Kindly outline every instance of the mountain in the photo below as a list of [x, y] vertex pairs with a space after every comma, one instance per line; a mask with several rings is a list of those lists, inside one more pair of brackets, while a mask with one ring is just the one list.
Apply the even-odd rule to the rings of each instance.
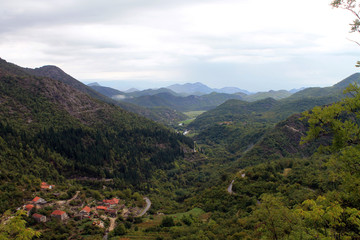
[[89, 87], [96, 86], [101, 86], [99, 83], [95, 82], [87, 84], [87, 86], [91, 86]]
[[200, 96], [192, 95], [186, 97], [176, 96], [172, 94], [167, 92], [157, 94], [153, 95], [148, 95], [137, 97], [124, 99], [124, 101], [144, 107], [167, 107], [181, 112], [203, 110], [208, 110], [214, 108], [227, 100], [232, 99], [242, 99], [241, 95], [218, 93], [213, 92], [213, 93]]
[[82, 83], [66, 73], [61, 69], [55, 66], [50, 65], [46, 65], [48, 66], [45, 66], [33, 69], [29, 68], [22, 68], [20, 69], [32, 75], [42, 77], [46, 77], [54, 79], [64, 83], [74, 88], [95, 98], [109, 103], [115, 103], [115, 102]]
[[98, 85], [87, 85], [89, 86], [96, 91], [100, 93], [105, 96], [106, 96], [115, 100], [119, 100], [125, 98], [126, 98], [127, 94], [116, 89], [110, 88], [111, 87], [106, 87]]
[[303, 88], [295, 89], [295, 88], [288, 91], [293, 94], [294, 93], [298, 92], [305, 89], [305, 87], [301, 87]]
[[299, 158], [310, 157], [315, 152], [320, 145], [327, 145], [330, 143], [329, 138], [325, 136], [311, 144], [307, 143], [307, 144], [300, 145], [301, 138], [305, 135], [308, 130], [308, 125], [306, 120], [302, 118], [301, 114], [295, 114], [280, 122], [266, 132], [264, 134], [259, 141], [246, 152], [242, 158], [252, 162], [257, 162], [264, 161], [264, 159], [273, 159], [287, 157], [301, 157]]
[[148, 89], [140, 91], [136, 91], [129, 93], [128, 94], [129, 97], [137, 97], [144, 96], [155, 95], [161, 93], [167, 93], [171, 94], [175, 96], [179, 96], [179, 94], [175, 92], [170, 89], [166, 88], [160, 88], [158, 89]]
[[[187, 119], [187, 116], [182, 113], [175, 110], [162, 105], [148, 107], [146, 106], [142, 107], [141, 105], [136, 105], [129, 102], [123, 102], [124, 99], [130, 97], [131, 93], [125, 93], [113, 88], [100, 86], [91, 86], [91, 88], [100, 93], [110, 98], [115, 101], [115, 104], [121, 107], [126, 110], [140, 115], [148, 118], [155, 121], [163, 123], [167, 125], [171, 125], [176, 124], [180, 121]], [[165, 93], [172, 90], [166, 89]], [[148, 93], [150, 91], [145, 91]]]
[[197, 82], [195, 83], [177, 84], [171, 85], [167, 87], [169, 89], [177, 93], [183, 94], [184, 93], [188, 94], [189, 95], [198, 95], [207, 94], [213, 92], [213, 89], [212, 89], [205, 85], [199, 82]]
[[259, 92], [249, 95], [245, 96], [244, 99], [246, 101], [255, 101], [268, 98], [272, 98], [276, 100], [278, 100], [286, 98], [292, 95], [292, 93], [288, 91], [284, 90], [279, 90], [277, 91], [271, 90], [267, 92]]
[[135, 88], [131, 88], [127, 90], [126, 89], [125, 93], [129, 93], [138, 91], [141, 91]]
[[[23, 68], [17, 67], [22, 71], [24, 71], [32, 75], [51, 78], [57, 80], [66, 84], [84, 93], [88, 94], [93, 97], [102, 101], [112, 104], [117, 105], [126, 110], [132, 112], [150, 119], [156, 121], [161, 122], [167, 124], [172, 124], [179, 121], [184, 120], [186, 116], [173, 110], [167, 109], [157, 109], [155, 111], [128, 103], [117, 101], [116, 102], [116, 98], [123, 95], [123, 92], [111, 88], [99, 86], [92, 86], [90, 87], [82, 83], [66, 73], [58, 67], [54, 66], [45, 66], [33, 69], [27, 68]], [[173, 117], [168, 118], [169, 114]], [[112, 99], [108, 96], [115, 97]]]
[[[292, 115], [311, 109], [316, 106], [320, 106], [332, 103], [338, 101], [345, 96], [342, 92], [347, 84], [360, 81], [360, 74], [354, 74], [331, 87], [323, 88], [310, 88], [302, 90], [294, 94], [289, 97], [278, 100], [271, 98], [251, 102], [247, 102], [243, 100], [229, 100], [215, 108], [203, 113], [186, 127], [198, 135], [195, 138], [197, 142], [212, 147], [208, 147], [207, 151], [214, 151], [216, 148], [218, 152], [225, 149], [230, 156], [237, 157], [241, 157], [245, 153], [253, 160], [258, 153], [258, 158], [267, 158], [259, 153], [269, 156], [287, 156], [294, 153], [290, 145], [297, 146], [298, 142], [287, 142], [283, 140], [280, 145], [271, 145], [273, 139], [284, 139], [280, 136], [285, 136], [289, 133], [287, 128], [282, 125], [274, 126], [281, 121], [284, 121]], [[289, 124], [295, 129], [303, 128], [297, 124]], [[304, 155], [306, 150], [296, 149], [297, 153]], [[262, 139], [261, 146], [257, 143]], [[275, 126], [276, 130], [272, 130]], [[270, 135], [266, 135], [270, 131]], [[285, 147], [288, 143], [289, 147]], [[282, 152], [278, 152], [280, 148]]]
[[338, 89], [342, 89], [346, 88], [349, 84], [357, 83], [358, 85], [360, 81], [360, 73], [355, 73], [334, 85], [333, 86], [333, 87]]
[[255, 122], [253, 121], [263, 122], [267, 121], [265, 114], [267, 112], [279, 104], [274, 98], [265, 99], [253, 102], [249, 102], [241, 100], [234, 100], [236, 99], [229, 100], [215, 108], [204, 113], [198, 116], [193, 122], [189, 124], [188, 128], [199, 130], [205, 129], [212, 125], [217, 125], [221, 124], [225, 122], [228, 123], [241, 122], [245, 124]]
[[343, 97], [342, 91], [350, 84], [353, 83], [360, 83], [360, 73], [355, 73], [334, 85], [330, 87], [323, 87], [325, 88], [318, 87], [306, 88], [291, 95], [287, 100], [301, 99], [304, 98], [316, 98], [320, 97], [333, 96], [339, 99]]
[[246, 90], [237, 88], [238, 87], [224, 87], [220, 89], [213, 89], [213, 91], [221, 93], [233, 94], [236, 93], [245, 93], [247, 95], [253, 94], [252, 93]]
[[135, 186], [151, 178], [157, 169], [168, 169], [173, 167], [173, 163], [177, 158], [181, 157], [186, 146], [192, 147], [192, 140], [148, 119], [126, 111], [119, 107], [99, 100], [63, 82], [47, 77], [42, 77], [29, 74], [29, 71], [0, 59], [0, 167], [1, 171], [0, 185], [12, 188], [13, 195], [1, 195], [0, 202], [0, 212], [32, 196], [31, 188], [24, 187], [34, 180], [23, 180], [36, 178], [44, 180], [62, 181], [66, 179], [85, 176], [96, 178], [113, 178], [124, 186], [129, 185]]

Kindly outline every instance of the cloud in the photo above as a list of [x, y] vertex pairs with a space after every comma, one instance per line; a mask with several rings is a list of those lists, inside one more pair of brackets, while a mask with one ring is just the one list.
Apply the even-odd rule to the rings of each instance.
[[[2, 58], [27, 67], [36, 67], [48, 64], [58, 65], [75, 77], [81, 80], [128, 80], [147, 82], [150, 87], [154, 81], [171, 82], [201, 81], [210, 84], [225, 84], [217, 79], [227, 79], [226, 84], [247, 88], [249, 81], [259, 81], [256, 85], [266, 88], [282, 88], [288, 85], [276, 79], [285, 79], [290, 83], [300, 85], [309, 83], [307, 79], [323, 79], [323, 83], [328, 82], [328, 75], [335, 69], [328, 69], [324, 62], [328, 61], [332, 63], [343, 60], [331, 66], [344, 75], [349, 73], [349, 67], [344, 65], [354, 60], [360, 49], [348, 40], [348, 24], [353, 16], [337, 9], [332, 9], [326, 1], [303, 0], [295, 3], [287, 0], [260, 1], [240, 0], [111, 0], [66, 0], [60, 1], [50, 0], [43, 2], [32, 0], [3, 0], [0, 12], [0, 50]], [[267, 76], [259, 75], [258, 69], [267, 69]], [[283, 69], [293, 69], [292, 73]], [[308, 59], [303, 62], [298, 59]]]

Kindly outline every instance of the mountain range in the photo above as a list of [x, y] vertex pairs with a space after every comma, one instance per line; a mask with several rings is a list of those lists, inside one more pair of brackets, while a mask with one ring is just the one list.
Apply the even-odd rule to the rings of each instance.
[[[271, 91], [257, 94], [211, 92], [198, 95], [185, 95], [166, 88], [131, 92], [124, 92], [94, 84], [86, 86], [55, 66], [46, 66], [33, 69], [20, 67], [0, 59], [0, 214], [5, 213], [0, 225], [0, 234], [5, 239], [13, 239], [34, 229], [40, 233], [39, 239], [229, 239], [315, 239], [359, 239], [359, 188], [357, 118], [358, 92], [346, 99], [355, 107], [336, 119], [335, 131], [325, 131], [314, 141], [300, 145], [301, 138], [307, 134], [311, 125], [301, 112], [326, 104], [327, 109], [317, 108], [316, 117], [330, 114], [344, 111], [348, 105], [332, 104], [344, 97], [343, 91], [350, 83], [360, 83], [360, 73], [354, 74], [330, 87], [302, 89], [291, 95], [286, 91]], [[71, 218], [64, 221], [51, 217], [48, 221], [39, 223], [33, 218], [40, 214], [47, 218], [62, 209]], [[176, 114], [191, 110], [199, 110], [187, 115], [197, 116], [180, 124], [178, 119], [168, 120]], [[35, 197], [46, 199], [47, 204], [27, 209]], [[344, 145], [326, 148], [334, 139], [343, 138]], [[159, 117], [168, 126], [150, 119], [145, 113]], [[4, 218], [19, 209], [26, 209], [23, 218], [21, 210], [14, 217]], [[54, 188], [45, 190], [40, 187], [45, 181]], [[82, 209], [91, 209], [86, 217], [81, 216]], [[202, 85], [188, 86], [197, 93]], [[109, 198], [115, 203], [104, 209]], [[315, 153], [319, 145], [325, 150]], [[103, 223], [104, 228], [95, 225]]]

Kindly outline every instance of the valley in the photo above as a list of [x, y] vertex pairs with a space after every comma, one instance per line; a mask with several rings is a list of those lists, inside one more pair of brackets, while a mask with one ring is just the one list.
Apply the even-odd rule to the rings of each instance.
[[[358, 165], [359, 137], [358, 113], [360, 73], [356, 73], [330, 87], [301, 89], [294, 91], [274, 91], [253, 93], [237, 88], [212, 89], [200, 83], [169, 86], [165, 88], [124, 92], [97, 84], [85, 85], [55, 66], [46, 66], [33, 69], [21, 67], [0, 59], [0, 236], [10, 240], [25, 233], [25, 227], [32, 229], [39, 239], [105, 239], [154, 239], [356, 239], [360, 236], [359, 173]], [[14, 230], [17, 219], [22, 219], [24, 229]], [[47, 203], [35, 203], [41, 198]], [[27, 205], [34, 206], [28, 211]]]

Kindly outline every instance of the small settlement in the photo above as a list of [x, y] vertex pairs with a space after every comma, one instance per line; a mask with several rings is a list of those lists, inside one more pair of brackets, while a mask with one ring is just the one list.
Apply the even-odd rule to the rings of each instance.
[[[22, 207], [27, 212], [28, 216], [31, 216], [38, 223], [42, 222], [46, 222], [52, 219], [56, 219], [59, 221], [65, 221], [71, 218], [78, 219], [82, 219], [86, 218], [91, 219], [94, 225], [103, 228], [104, 224], [103, 220], [110, 218], [114, 218], [121, 216], [126, 219], [131, 215], [136, 216], [140, 213], [140, 209], [136, 207], [134, 208], [127, 208], [123, 202], [119, 198], [105, 199], [99, 202], [94, 201], [90, 205], [86, 205], [79, 200], [77, 206], [73, 206], [74, 204], [70, 206], [67, 204], [71, 201], [50, 201], [48, 202], [44, 199], [38, 196], [36, 196], [30, 201]], [[43, 181], [40, 186], [41, 190], [51, 190], [55, 188], [55, 185], [50, 185]], [[49, 217], [41, 214], [41, 209], [45, 208], [50, 206], [53, 210]], [[72, 200], [76, 199], [78, 193], [71, 199]]]

